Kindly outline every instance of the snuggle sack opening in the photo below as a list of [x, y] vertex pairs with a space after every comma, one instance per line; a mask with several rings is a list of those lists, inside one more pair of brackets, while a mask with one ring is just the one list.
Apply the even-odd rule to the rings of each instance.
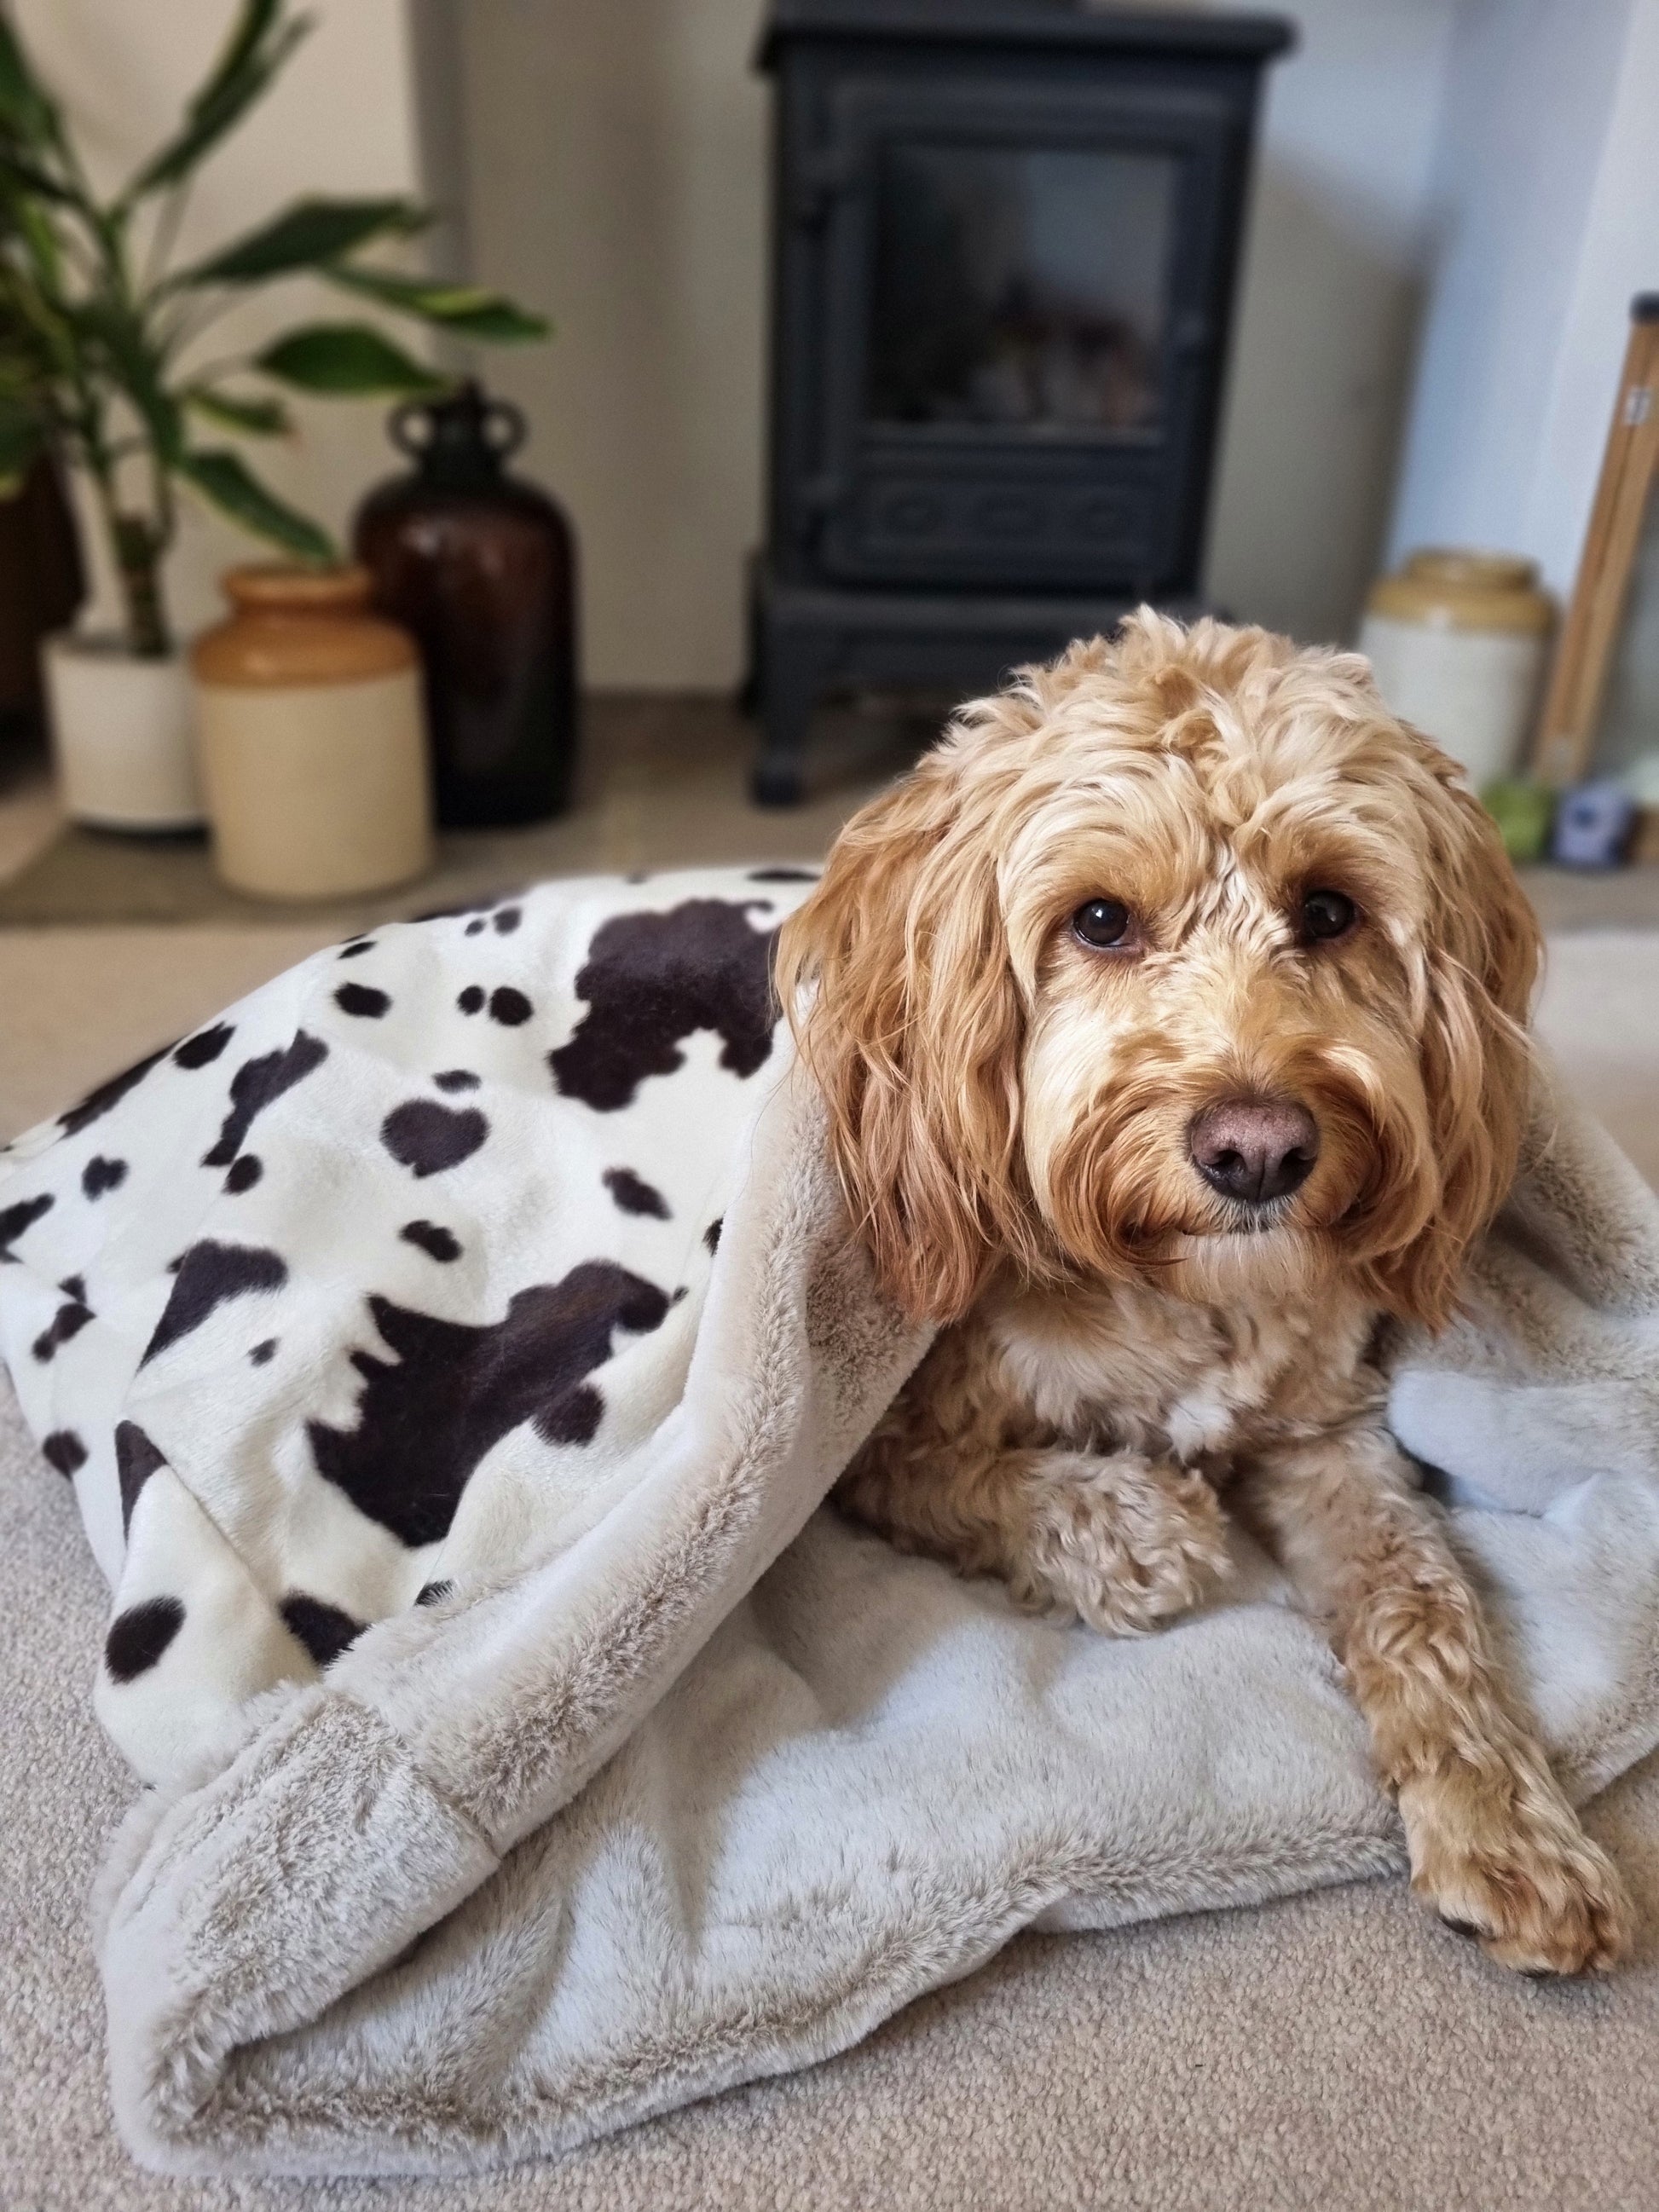
[[[173, 2172], [462, 2172], [544, 2151], [845, 2046], [916, 1995], [969, 1972], [1023, 1925], [1088, 1926], [1262, 1898], [1402, 1865], [1399, 1835], [1331, 1655], [1243, 1538], [1229, 1598], [1135, 1644], [1020, 1616], [996, 1583], [959, 1582], [816, 1509], [927, 1344], [876, 1294], [823, 1157], [822, 1112], [769, 1001], [769, 939], [806, 879], [759, 869], [551, 884], [477, 910], [390, 927], [319, 955], [11, 1147], [0, 1162], [0, 1342], [47, 1467], [71, 1480], [113, 1607], [94, 1692], [100, 1718], [149, 1789], [112, 1846], [97, 1910], [118, 2118], [143, 2161]], [[1565, 1774], [1586, 1795], [1659, 1741], [1659, 1208], [1605, 1137], [1541, 1093], [1522, 1182], [1472, 1270], [1468, 1319], [1407, 1352], [1394, 1388], [1395, 1431], [1448, 1486], [1455, 1527]]]

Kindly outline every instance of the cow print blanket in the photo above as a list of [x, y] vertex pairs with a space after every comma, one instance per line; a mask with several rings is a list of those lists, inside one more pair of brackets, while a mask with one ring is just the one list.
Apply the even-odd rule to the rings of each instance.
[[20, 1397], [51, 1464], [72, 1480], [115, 1602], [96, 1693], [100, 1719], [142, 1777], [163, 1780], [251, 1693], [325, 1669], [370, 1623], [505, 1570], [552, 1542], [663, 1416], [684, 1373], [732, 1183], [734, 1134], [774, 1049], [768, 954], [775, 924], [811, 880], [802, 870], [563, 887], [359, 937], [307, 963], [196, 1033], [116, 1077], [13, 1151], [0, 1220], [1, 1329]]
[[[769, 940], [809, 878], [793, 869], [556, 883], [477, 909], [385, 927], [315, 956], [0, 1155], [0, 1343], [46, 1467], [72, 1485], [113, 1606], [94, 1691], [103, 1724], [148, 1784], [112, 1844], [95, 1910], [118, 2120], [138, 2157], [168, 2172], [457, 2172], [542, 2152], [843, 2047], [918, 1993], [969, 1972], [1021, 1926], [1096, 1927], [1400, 1869], [1400, 1841], [1329, 1654], [1243, 1539], [1230, 1601], [1129, 1644], [1017, 1615], [994, 1583], [962, 1583], [815, 1509], [925, 1346], [875, 1294], [823, 1158], [821, 1106], [773, 1023]], [[1659, 1209], [1601, 1133], [1540, 1091], [1527, 1173], [1472, 1274], [1468, 1320], [1401, 1365], [1394, 1425], [1437, 1477], [1565, 1772], [1588, 1795], [1659, 1739]]]

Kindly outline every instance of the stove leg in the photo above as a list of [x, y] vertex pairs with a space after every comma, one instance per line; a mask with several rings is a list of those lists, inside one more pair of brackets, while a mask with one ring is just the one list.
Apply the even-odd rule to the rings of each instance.
[[781, 808], [798, 805], [805, 795], [802, 762], [812, 714], [825, 688], [821, 657], [797, 636], [784, 641], [774, 637], [761, 663], [759, 689], [763, 745], [750, 778], [750, 796], [757, 807]]
[[785, 809], [799, 805], [805, 796], [804, 782], [798, 762], [763, 753], [752, 769], [750, 784], [751, 801], [756, 806], [765, 809]]

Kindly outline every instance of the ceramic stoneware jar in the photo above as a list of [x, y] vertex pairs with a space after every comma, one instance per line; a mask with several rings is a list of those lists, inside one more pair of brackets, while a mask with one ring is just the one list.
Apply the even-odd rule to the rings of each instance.
[[1395, 574], [1380, 580], [1370, 593], [1358, 645], [1372, 663], [1379, 688], [1393, 713], [1431, 735], [1464, 767], [1477, 791], [1516, 768], [1535, 713], [1553, 617], [1553, 604], [1538, 586], [1536, 565], [1525, 558], [1451, 550], [1425, 550], [1413, 554]]
[[302, 900], [366, 892], [410, 879], [429, 866], [432, 852], [431, 810], [416, 651], [404, 631], [368, 612], [370, 579], [361, 568], [313, 570], [252, 566], [228, 571], [222, 582], [234, 614], [197, 641], [191, 658], [198, 693], [202, 765], [218, 871], [232, 887], [266, 898]]

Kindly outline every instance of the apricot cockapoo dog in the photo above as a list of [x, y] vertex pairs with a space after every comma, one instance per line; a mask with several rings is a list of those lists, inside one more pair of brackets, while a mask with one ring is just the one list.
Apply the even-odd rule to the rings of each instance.
[[1007, 1582], [1018, 1601], [1118, 1635], [1147, 1632], [1210, 1595], [1228, 1572], [1223, 1503], [1267, 1542], [1334, 1640], [1405, 1822], [1415, 1887], [1502, 1962], [1533, 1972], [1607, 1966], [1628, 1948], [1631, 1913], [1618, 1877], [1563, 1796], [1514, 1688], [1501, 1679], [1471, 1586], [1385, 1424], [1382, 1351], [1393, 1321], [1442, 1325], [1454, 1310], [1464, 1253], [1492, 1219], [1515, 1173], [1529, 1073], [1525, 1024], [1540, 952], [1536, 928], [1492, 826], [1447, 757], [1388, 714], [1362, 659], [1206, 621], [1188, 630], [1144, 609], [1111, 641], [1090, 641], [960, 714], [942, 743], [843, 831], [820, 885], [784, 929], [779, 984], [830, 1105], [835, 1161], [884, 1285], [908, 1312], [942, 1325], [929, 1354], [839, 1486], [842, 1505], [903, 1547]]

